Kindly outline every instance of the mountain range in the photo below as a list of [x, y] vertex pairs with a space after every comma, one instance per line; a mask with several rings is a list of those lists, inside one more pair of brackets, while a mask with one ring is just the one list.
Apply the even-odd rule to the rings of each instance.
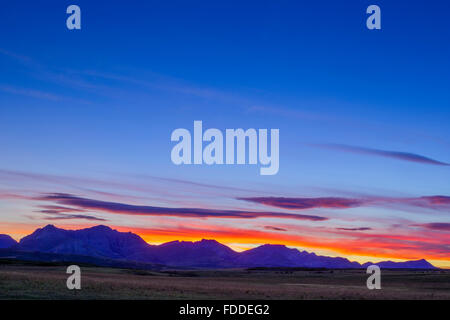
[[[202, 240], [197, 242], [175, 241], [157, 245], [150, 245], [137, 235], [130, 232], [120, 232], [105, 226], [99, 226], [78, 230], [68, 230], [57, 228], [51, 224], [39, 229], [17, 242], [7, 235], [0, 235], [0, 256], [14, 257], [18, 259], [46, 261], [62, 261], [83, 262], [101, 265], [128, 267], [149, 267], [160, 266], [190, 268], [244, 268], [265, 267], [270, 268], [279, 267], [318, 268], [340, 269], [355, 268], [365, 268], [372, 263], [360, 264], [341, 257], [328, 257], [279, 245], [267, 244], [241, 252], [237, 252], [226, 246], [214, 240]], [[437, 269], [423, 258], [422, 260], [399, 262], [387, 261], [375, 263], [383, 268]]]

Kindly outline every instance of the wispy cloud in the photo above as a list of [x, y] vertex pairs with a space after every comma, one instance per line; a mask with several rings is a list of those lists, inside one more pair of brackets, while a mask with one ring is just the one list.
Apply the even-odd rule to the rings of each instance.
[[273, 207], [295, 210], [303, 210], [320, 208], [335, 209], [344, 209], [367, 206], [379, 206], [396, 204], [437, 210], [448, 210], [450, 207], [450, 196], [434, 195], [436, 196], [428, 196], [404, 198], [384, 197], [353, 198], [327, 197], [308, 198], [302, 197], [242, 197], [237, 199]]
[[271, 107], [273, 106], [259, 105], [253, 105], [246, 110], [252, 113], [256, 113], [273, 116], [273, 115], [278, 116], [284, 117], [292, 119], [293, 118], [304, 120], [313, 121], [321, 120], [326, 121], [332, 120], [328, 117], [327, 117], [320, 113], [315, 113], [290, 109], [281, 106], [277, 106]]
[[264, 226], [265, 229], [275, 231], [280, 231], [285, 232], [289, 230], [283, 228], [271, 226]]
[[0, 48], [0, 54], [1, 54], [8, 57], [13, 59], [25, 65], [32, 64], [34, 63], [32, 59], [29, 57], [17, 54], [13, 52]]
[[337, 230], [348, 231], [368, 231], [373, 229], [369, 227], [359, 227], [357, 228], [336, 228]]
[[433, 165], [445, 166], [449, 166], [450, 164], [445, 162], [439, 161], [428, 157], [413, 153], [397, 151], [393, 151], [377, 149], [356, 146], [352, 146], [339, 144], [314, 144], [313, 146], [329, 149], [352, 153], [361, 154], [371, 155], [389, 158], [392, 158], [400, 160], [419, 163]]
[[100, 218], [94, 216], [88, 215], [80, 215], [66, 214], [62, 214], [55, 212], [47, 212], [41, 211], [41, 212], [49, 215], [50, 216], [43, 218], [46, 220], [56, 221], [63, 220], [78, 220], [99, 221], [107, 221], [106, 219]]
[[250, 100], [228, 92], [226, 92], [212, 88], [187, 83], [181, 79], [171, 77], [153, 72], [147, 72], [146, 77], [143, 79], [135, 76], [136, 72], [130, 72], [131, 75], [101, 72], [89, 70], [73, 72], [79, 75], [90, 78], [107, 80], [119, 83], [123, 83], [130, 84], [138, 88], [141, 88], [168, 92], [201, 98], [220, 101], [224, 101], [241, 105], [246, 105], [250, 104]]
[[104, 201], [80, 197], [69, 194], [53, 193], [37, 198], [37, 200], [52, 201], [58, 204], [71, 206], [84, 209], [93, 210], [117, 214], [149, 216], [167, 216], [186, 217], [209, 218], [234, 218], [238, 219], [265, 218], [279, 218], [303, 220], [318, 221], [328, 220], [327, 218], [319, 216], [294, 214], [279, 212], [264, 212], [260, 211], [256, 212], [251, 211], [239, 210], [208, 209], [200, 208], [179, 208], [161, 207], [142, 205], [137, 205], [122, 203]]
[[0, 91], [7, 93], [29, 97], [33, 98], [49, 100], [53, 101], [57, 101], [61, 100], [61, 97], [54, 94], [49, 93], [34, 89], [22, 88], [4, 85], [0, 85]]
[[428, 229], [442, 231], [450, 231], [450, 223], [427, 223], [425, 224], [417, 224], [412, 226], [416, 226], [421, 227]]
[[38, 206], [42, 209], [35, 212], [41, 213], [47, 216], [43, 219], [48, 220], [78, 220], [99, 221], [108, 221], [105, 219], [96, 217], [92, 215], [84, 214], [85, 210], [83, 209], [66, 207], [60, 206], [49, 205], [45, 206]]
[[444, 196], [439, 195], [435, 196], [425, 196], [414, 199], [417, 200], [423, 200], [431, 205], [444, 206], [450, 206], [450, 196]]
[[38, 207], [42, 209], [40, 212], [49, 212], [68, 213], [77, 212], [77, 213], [81, 212], [85, 212], [85, 210], [77, 208], [75, 208], [60, 206], [49, 205], [46, 205]]
[[341, 198], [328, 197], [312, 198], [297, 198], [275, 197], [248, 197], [244, 198], [237, 198], [238, 200], [242, 200], [257, 203], [263, 204], [269, 206], [288, 209], [301, 209], [324, 208], [329, 208], [342, 209], [347, 208], [358, 207], [364, 204], [364, 200], [357, 199]]

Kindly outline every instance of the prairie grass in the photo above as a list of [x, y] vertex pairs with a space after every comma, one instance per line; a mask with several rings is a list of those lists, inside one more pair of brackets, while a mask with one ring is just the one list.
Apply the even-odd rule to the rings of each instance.
[[195, 270], [183, 271], [177, 270], [167, 271], [132, 270], [91, 267], [82, 267], [82, 289], [70, 291], [66, 286], [67, 275], [65, 266], [39, 266], [14, 264], [0, 265], [0, 299], [169, 299], [342, 299], [450, 299], [450, 271], [428, 271], [382, 270], [382, 290], [367, 290], [366, 285], [367, 275], [364, 270], [273, 270], [227, 270], [201, 271]]

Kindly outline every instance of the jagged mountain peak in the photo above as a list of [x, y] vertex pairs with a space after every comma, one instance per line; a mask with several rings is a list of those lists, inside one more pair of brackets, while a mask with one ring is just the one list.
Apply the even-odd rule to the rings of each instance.
[[49, 231], [62, 230], [64, 229], [60, 229], [53, 225], [53, 224], [49, 224], [44, 227], [40, 229], [35, 230], [37, 231], [39, 230], [44, 231]]

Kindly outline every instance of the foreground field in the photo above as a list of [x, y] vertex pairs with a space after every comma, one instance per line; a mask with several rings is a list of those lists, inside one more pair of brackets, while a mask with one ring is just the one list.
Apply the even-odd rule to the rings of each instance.
[[82, 289], [78, 291], [71, 291], [66, 288], [67, 275], [65, 266], [38, 266], [12, 263], [14, 264], [0, 264], [0, 299], [450, 299], [450, 271], [428, 271], [382, 270], [382, 290], [367, 290], [366, 285], [367, 276], [364, 270], [238, 270], [202, 271], [163, 271], [159, 272], [87, 267], [82, 267]]

